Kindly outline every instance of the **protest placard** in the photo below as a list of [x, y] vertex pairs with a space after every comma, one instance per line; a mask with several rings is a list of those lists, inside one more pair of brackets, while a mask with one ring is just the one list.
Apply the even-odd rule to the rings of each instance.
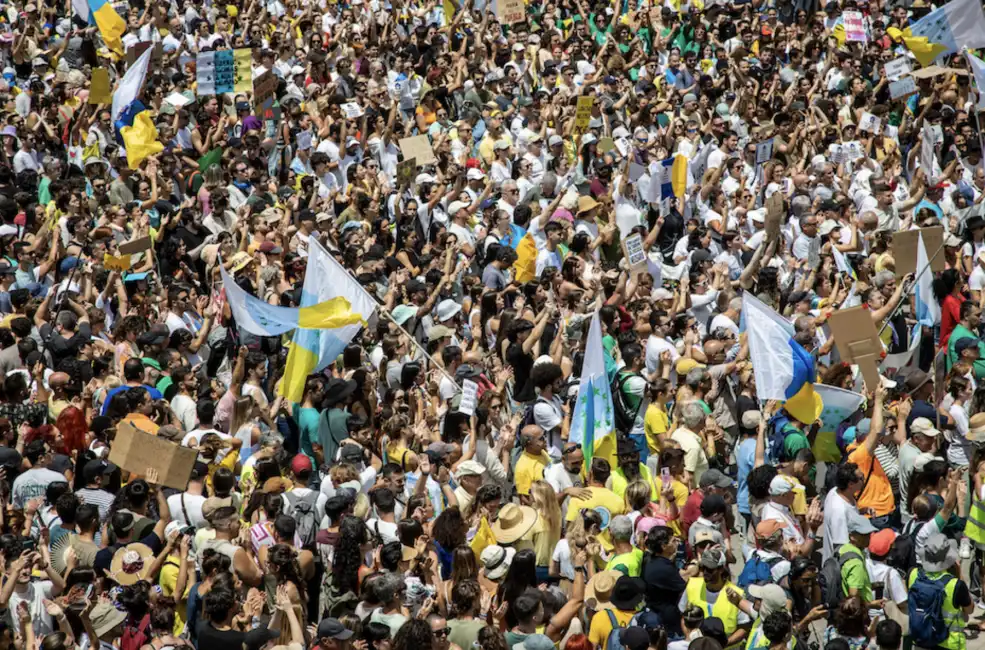
[[889, 83], [889, 89], [890, 95], [892, 100], [901, 99], [907, 97], [918, 92], [916, 81], [912, 76], [908, 75]]
[[832, 313], [828, 321], [842, 362], [858, 365], [864, 378], [867, 390], [875, 390], [879, 385], [878, 363], [881, 361], [883, 350], [871, 313], [867, 308], [859, 306], [854, 308], [837, 310]]
[[577, 129], [582, 130], [586, 129], [590, 123], [592, 111], [592, 107], [594, 103], [594, 97], [590, 96], [580, 96], [577, 100], [575, 120], [575, 125]]
[[634, 233], [623, 240], [623, 246], [627, 262], [631, 271], [636, 272], [641, 272], [647, 268], [647, 256], [643, 246], [642, 234], [638, 233]]
[[408, 185], [412, 182], [417, 166], [416, 158], [409, 158], [397, 163], [397, 178], [398, 186], [403, 187]]
[[351, 102], [341, 104], [341, 108], [348, 119], [355, 119], [361, 117], [364, 113], [364, 111], [358, 103]]
[[869, 112], [864, 112], [859, 121], [858, 127], [860, 131], [865, 131], [872, 134], [879, 134], [881, 130], [881, 119], [875, 115]]
[[186, 488], [193, 468], [197, 460], [198, 450], [180, 446], [161, 437], [155, 436], [138, 429], [124, 419], [116, 426], [116, 433], [110, 448], [109, 461], [135, 475], [146, 476], [152, 475], [161, 486], [182, 490]]
[[90, 92], [88, 99], [88, 104], [97, 104], [110, 103], [112, 99], [109, 76], [106, 68], [98, 67], [92, 69], [91, 76]]
[[404, 159], [416, 159], [416, 164], [420, 166], [428, 165], [437, 162], [429, 139], [427, 135], [418, 135], [399, 140], [399, 147], [403, 155]]
[[471, 380], [465, 379], [462, 384], [462, 393], [459, 405], [458, 412], [463, 413], [470, 416], [474, 414], [477, 406], [477, 401], [478, 385]]
[[912, 67], [909, 58], [906, 56], [901, 56], [885, 64], [885, 75], [892, 81], [898, 80], [912, 70]]
[[[944, 236], [944, 227], [932, 227], [898, 232], [893, 234], [891, 248], [895, 266], [894, 271], [897, 278], [901, 278], [907, 274], [916, 272], [918, 237], [922, 236], [928, 258], [932, 257], [942, 244]], [[932, 272], [941, 272], [945, 270], [946, 264], [946, 257], [942, 254], [930, 259], [930, 264]]]
[[846, 39], [847, 42], [866, 42], [868, 39], [867, 31], [862, 13], [857, 11], [846, 11], [842, 13]]
[[756, 165], [760, 165], [770, 160], [772, 157], [774, 138], [769, 138], [769, 139], [756, 144]]
[[130, 255], [142, 252], [151, 248], [152, 240], [150, 236], [148, 235], [119, 245], [119, 250], [122, 255]]
[[261, 74], [253, 83], [254, 101], [254, 106], [261, 106], [276, 93], [279, 82], [279, 78], [272, 72], [268, 70]]
[[782, 193], [778, 191], [772, 194], [766, 202], [765, 230], [767, 238], [772, 241], [779, 234], [785, 209], [785, 205]]
[[525, 5], [523, 0], [498, 0], [497, 5], [498, 12], [498, 17], [502, 23], [509, 25], [525, 22]]

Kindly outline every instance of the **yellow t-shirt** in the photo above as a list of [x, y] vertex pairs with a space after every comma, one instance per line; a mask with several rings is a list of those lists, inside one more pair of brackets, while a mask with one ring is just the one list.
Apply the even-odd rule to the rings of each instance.
[[536, 555], [536, 565], [542, 567], [549, 567], [554, 549], [560, 538], [560, 530], [553, 533], [549, 530], [548, 523], [544, 517], [539, 517], [531, 532], [533, 549]]
[[521, 455], [517, 462], [514, 472], [516, 486], [518, 494], [523, 495], [529, 495], [531, 484], [535, 481], [543, 480], [545, 470], [550, 463], [550, 458], [546, 451], [542, 451], [540, 455], [536, 456], [525, 451]]
[[[675, 502], [680, 512], [686, 503], [689, 493], [687, 486], [675, 477], [672, 477], [671, 484], [673, 489]], [[679, 518], [668, 523], [668, 527], [672, 529], [676, 535], [682, 535], [682, 530], [680, 522], [680, 516]], [[654, 482], [659, 495], [664, 489], [662, 480], [659, 474], [654, 477]]]
[[[169, 598], [173, 596], [177, 583], [180, 566], [180, 557], [170, 554], [161, 570], [159, 581], [164, 596]], [[187, 602], [194, 580], [194, 565], [189, 567], [190, 574], [186, 580], [185, 591], [175, 611], [175, 619], [173, 633], [176, 637], [183, 632], [186, 622], [186, 612]]]
[[644, 420], [644, 427], [647, 443], [651, 454], [659, 454], [662, 450], [657, 437], [660, 434], [665, 434], [669, 428], [669, 418], [667, 412], [655, 404], [650, 404], [646, 412]]
[[216, 470], [220, 467], [225, 467], [232, 471], [234, 469], [239, 457], [238, 450], [231, 450], [223, 459], [222, 461], [217, 463], [213, 460], [207, 464], [208, 472], [206, 484], [209, 491], [212, 492], [212, 480]]
[[592, 492], [592, 497], [586, 500], [578, 498], [571, 498], [566, 516], [566, 521], [572, 521], [578, 516], [580, 509], [593, 509], [599, 507], [603, 507], [607, 509], [612, 517], [625, 513], [625, 503], [623, 499], [607, 488], [593, 486], [586, 488]]
[[[613, 629], [612, 624], [609, 618], [607, 611], [603, 610], [595, 613], [591, 621], [589, 635], [589, 639], [592, 644], [606, 650], [607, 642], [609, 635]], [[636, 612], [613, 609], [611, 610], [620, 626], [620, 627], [627, 627]]]

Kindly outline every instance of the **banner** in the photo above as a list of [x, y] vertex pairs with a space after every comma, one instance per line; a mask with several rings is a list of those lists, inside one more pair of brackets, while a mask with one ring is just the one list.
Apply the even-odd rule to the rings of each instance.
[[197, 95], [202, 96], [215, 95], [234, 92], [247, 92], [253, 90], [251, 54], [249, 49], [240, 49], [198, 53], [196, 60]]

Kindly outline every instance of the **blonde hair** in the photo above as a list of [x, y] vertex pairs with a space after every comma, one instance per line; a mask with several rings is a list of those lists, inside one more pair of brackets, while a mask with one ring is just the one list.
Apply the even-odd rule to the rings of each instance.
[[647, 482], [640, 480], [636, 480], [628, 485], [623, 496], [628, 510], [633, 510], [642, 511], [651, 499], [652, 492], [651, 487]]
[[239, 398], [235, 401], [228, 434], [235, 436], [239, 429], [250, 421], [254, 404], [254, 399], [249, 396], [244, 396]]
[[546, 522], [548, 530], [552, 535], [560, 537], [562, 516], [555, 492], [549, 483], [543, 480], [539, 480], [532, 483], [530, 489], [530, 494], [534, 507], [541, 519]]

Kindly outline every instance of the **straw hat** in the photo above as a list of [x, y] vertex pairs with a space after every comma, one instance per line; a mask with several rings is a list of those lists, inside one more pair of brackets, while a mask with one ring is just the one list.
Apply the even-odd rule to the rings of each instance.
[[533, 528], [538, 518], [537, 512], [531, 507], [508, 503], [501, 508], [497, 520], [492, 526], [493, 533], [498, 543], [503, 544], [510, 544], [520, 539]]
[[584, 214], [597, 207], [599, 204], [596, 200], [589, 196], [581, 196], [578, 198], [577, 213], [579, 215]]
[[253, 261], [253, 257], [246, 253], [247, 252], [239, 251], [231, 258], [232, 264], [231, 272], [235, 274], [244, 268]]
[[109, 576], [119, 584], [123, 586], [131, 585], [145, 578], [147, 572], [150, 568], [154, 557], [153, 551], [146, 545], [141, 543], [133, 543], [117, 549], [112, 558]]
[[966, 438], [973, 442], [985, 442], [985, 413], [977, 413], [970, 418], [969, 423], [969, 429]]
[[617, 570], [607, 570], [595, 574], [586, 586], [585, 599], [586, 602], [593, 599], [597, 602], [595, 608], [597, 610], [613, 608], [610, 598], [616, 582], [623, 574]]

